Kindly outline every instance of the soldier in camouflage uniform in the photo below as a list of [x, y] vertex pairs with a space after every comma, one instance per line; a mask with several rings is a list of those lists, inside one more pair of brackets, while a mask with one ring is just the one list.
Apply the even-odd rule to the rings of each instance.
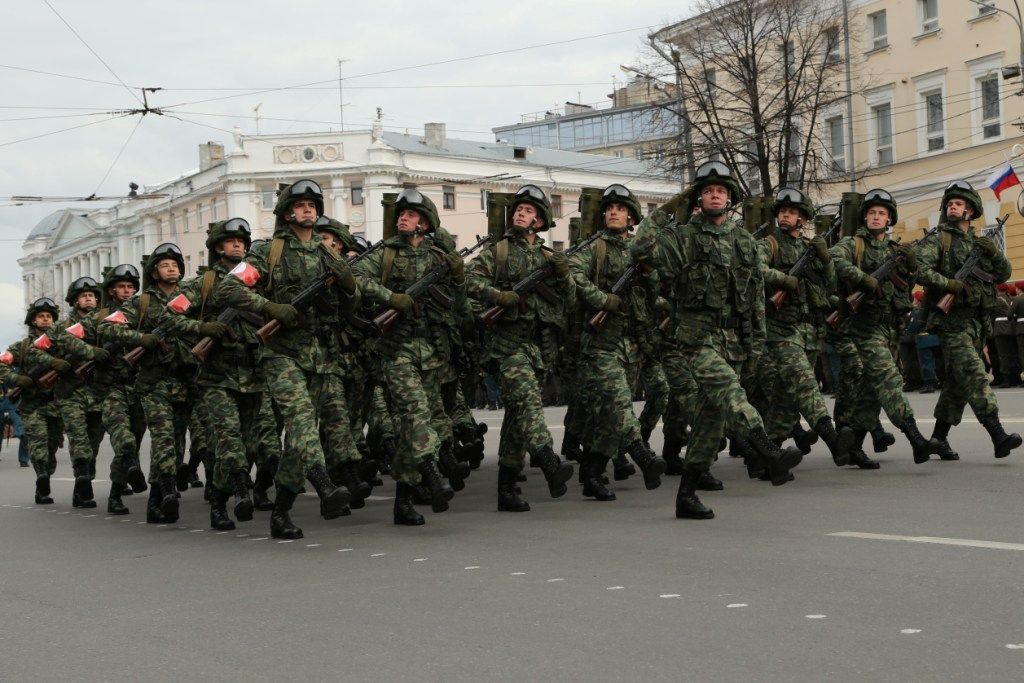
[[185, 451], [185, 436], [190, 416], [190, 375], [194, 372], [196, 363], [190, 351], [191, 344], [183, 340], [166, 336], [167, 328], [162, 325], [170, 314], [167, 306], [180, 294], [179, 282], [184, 269], [184, 259], [179, 247], [170, 243], [163, 243], [155, 248], [142, 269], [147, 287], [123, 305], [119, 316], [108, 316], [102, 324], [100, 335], [128, 351], [141, 346], [143, 350], [135, 387], [143, 406], [150, 435], [150, 495], [147, 507], [147, 523], [172, 523], [178, 520], [178, 488], [176, 484], [176, 473]]
[[[835, 268], [823, 236], [816, 236], [808, 240], [801, 235], [804, 225], [813, 226], [814, 209], [808, 198], [796, 188], [783, 188], [776, 195], [772, 208], [778, 228], [761, 241], [761, 267], [767, 296], [782, 290], [787, 295], [779, 308], [769, 300], [766, 304], [767, 338], [765, 353], [761, 360], [759, 383], [771, 399], [761, 410], [769, 436], [780, 443], [789, 438], [795, 424], [803, 417], [828, 446], [836, 465], [843, 466], [849, 462], [854, 435], [848, 427], [835, 428], [815, 377], [814, 366], [822, 345], [820, 331], [823, 313], [829, 309], [829, 296], [836, 288]], [[815, 253], [813, 259], [798, 277], [788, 273], [809, 248]]]
[[[343, 390], [337, 386], [327, 357], [338, 321], [359, 304], [359, 289], [347, 263], [332, 249], [326, 247], [313, 228], [325, 205], [320, 187], [312, 180], [300, 180], [281, 191], [274, 212], [276, 217], [273, 241], [253, 247], [235, 270], [235, 276], [222, 278], [213, 292], [212, 305], [257, 313], [280, 323], [281, 327], [261, 348], [259, 360], [269, 395], [282, 414], [286, 428], [285, 446], [276, 476], [277, 488], [275, 506], [269, 521], [273, 538], [302, 539], [302, 531], [292, 522], [289, 513], [306, 478], [315, 489], [321, 501], [321, 515], [329, 520], [346, 514], [351, 497], [348, 489], [334, 485], [327, 471], [317, 423], [319, 419], [335, 426], [330, 433], [332, 449], [358, 459], [352, 439]], [[321, 278], [333, 279], [333, 285], [325, 289], [318, 304], [301, 311], [290, 303], [296, 295]]]
[[209, 267], [203, 274], [182, 284], [181, 291], [192, 304], [185, 313], [169, 316], [169, 328], [178, 336], [191, 335], [210, 339], [212, 347], [200, 366], [197, 378], [213, 443], [212, 466], [208, 471], [208, 479], [212, 479], [210, 507], [211, 529], [232, 531], [236, 526], [227, 514], [226, 503], [232, 492], [235, 498], [234, 511], [237, 521], [252, 521], [254, 505], [248, 490], [248, 474], [247, 444], [257, 442], [256, 426], [265, 385], [256, 357], [258, 346], [255, 332], [263, 320], [253, 313], [236, 312], [229, 324], [218, 319], [226, 308], [212, 304], [211, 297], [217, 283], [240, 263], [251, 243], [251, 233], [248, 222], [240, 217], [210, 224], [206, 244], [210, 260]]
[[464, 295], [465, 273], [462, 256], [439, 247], [436, 236], [440, 223], [435, 204], [418, 190], [410, 188], [399, 194], [396, 201], [396, 234], [386, 240], [384, 248], [358, 263], [357, 270], [362, 277], [361, 291], [369, 305], [396, 310], [401, 316], [378, 343], [385, 385], [398, 428], [398, 451], [392, 466], [392, 475], [397, 481], [393, 520], [396, 525], [422, 525], [425, 521], [412, 504], [413, 488], [422, 482], [429, 492], [433, 512], [445, 512], [455, 492], [442, 476], [437, 463], [443, 443], [451, 444], [451, 422], [444, 409], [440, 383], [442, 370], [451, 362], [450, 338], [447, 333], [448, 313], [431, 296], [417, 302], [404, 291], [436, 267], [449, 269], [440, 285], [448, 296], [455, 295], [456, 306]]
[[[948, 441], [949, 430], [960, 422], [965, 406], [969, 405], [992, 439], [996, 458], [1003, 458], [1023, 443], [1017, 433], [1006, 433], [999, 419], [996, 397], [989, 385], [980, 353], [988, 332], [989, 314], [995, 299], [994, 285], [1009, 277], [1013, 267], [991, 238], [976, 235], [970, 221], [982, 217], [983, 210], [980, 198], [971, 185], [964, 181], [954, 181], [945, 190], [941, 204], [942, 221], [937, 232], [924, 239], [918, 247], [919, 280], [926, 288], [925, 307], [931, 314], [928, 328], [939, 336], [945, 364], [945, 379], [934, 413], [936, 423], [933, 438], [942, 442], [940, 456], [952, 454]], [[977, 266], [992, 279], [989, 283], [975, 276], [965, 282], [954, 277], [974, 249], [983, 255]], [[935, 309], [935, 305], [946, 292], [955, 295], [955, 302], [947, 315]]]
[[[552, 438], [545, 422], [541, 397], [541, 381], [546, 371], [545, 360], [551, 361], [557, 353], [556, 331], [566, 324], [567, 314], [575, 305], [575, 289], [565, 254], [547, 249], [538, 234], [552, 227], [550, 203], [540, 188], [527, 184], [517, 192], [510, 208], [511, 216], [503, 239], [480, 253], [471, 263], [468, 287], [470, 296], [485, 306], [501, 306], [504, 312], [487, 334], [483, 355], [485, 369], [498, 379], [505, 408], [499, 443], [498, 510], [507, 511], [529, 511], [529, 504], [516, 493], [516, 479], [523, 468], [526, 452], [542, 471], [552, 497], [560, 497], [567, 492], [566, 482], [572, 477], [573, 467], [561, 461], [554, 451]], [[551, 274], [543, 285], [549, 289], [548, 297], [534, 293], [521, 296], [513, 291], [514, 284], [534, 271], [549, 266]]]
[[[648, 329], [656, 325], [652, 311], [656, 293], [656, 280], [635, 267], [627, 249], [628, 229], [641, 221], [640, 205], [628, 189], [617, 184], [604, 189], [596, 218], [600, 237], [573, 255], [570, 266], [582, 312], [581, 362], [578, 377], [584, 387], [583, 394], [594, 408], [584, 438], [583, 495], [604, 501], [615, 500], [615, 494], [604, 486], [602, 479], [608, 461], [618, 455], [622, 449], [629, 453], [643, 473], [646, 489], [656, 489], [666, 468], [665, 461], [653, 454], [642, 435], [639, 421], [633, 409], [633, 390], [638, 375], [641, 356], [640, 344]], [[628, 268], [636, 268], [636, 275], [618, 294], [611, 291]], [[598, 311], [608, 311], [603, 326], [596, 328], [588, 323]]]
[[[83, 496], [85, 485], [78, 485], [79, 470], [83, 471], [82, 479], [87, 475], [90, 481], [95, 478], [96, 459], [104, 434], [100, 401], [93, 382], [68, 373], [55, 386], [54, 393], [67, 435], [73, 467], [76, 473], [76, 490], [73, 496], [73, 507], [95, 507], [90, 486], [88, 499]], [[104, 363], [110, 354], [99, 347], [94, 326], [84, 326], [98, 305], [101, 292], [99, 286], [92, 277], [84, 276], [77, 279], [69, 285], [65, 300], [71, 308], [67, 318], [55, 324], [55, 329], [66, 329], [74, 331], [76, 336], [94, 348], [94, 354], [98, 363]]]
[[[836, 265], [837, 277], [846, 295], [859, 289], [867, 293], [858, 312], [848, 311], [841, 325], [840, 334], [848, 339], [856, 349], [862, 368], [861, 382], [855, 403], [848, 406], [849, 414], [843, 416], [841, 424], [853, 428], [855, 435], [855, 448], [860, 449], [865, 436], [876, 424], [880, 407], [904, 434], [912, 445], [915, 464], [927, 462], [931, 454], [938, 453], [939, 443], [924, 438], [917, 427], [911, 407], [902, 390], [902, 380], [894, 359], [901, 331], [911, 307], [910, 292], [917, 274], [917, 259], [912, 245], [898, 245], [889, 238], [889, 228], [898, 220], [897, 207], [890, 193], [879, 188], [866, 193], [861, 208], [861, 227], [855, 235], [844, 238], [830, 250]], [[879, 282], [871, 275], [891, 257], [899, 257], [897, 277]]]
[[[139, 447], [146, 430], [145, 416], [141, 401], [135, 389], [137, 370], [122, 358], [120, 354], [112, 354], [108, 362], [96, 365], [93, 380], [102, 398], [101, 408], [104, 427], [109, 436], [113, 452], [110, 468], [111, 485], [108, 500], [108, 514], [129, 514], [121, 498], [127, 492], [141, 493], [147, 490], [146, 479], [139, 460]], [[138, 269], [132, 264], [120, 264], [109, 270], [102, 284], [103, 295], [102, 306], [92, 317], [83, 322], [87, 329], [92, 331], [100, 345], [115, 348], [116, 344], [107, 336], [107, 326], [101, 323], [108, 317], [118, 315], [124, 305], [139, 289], [140, 281]]]
[[[770, 473], [773, 485], [785, 484], [790, 470], [800, 462], [801, 452], [792, 448], [780, 449], [766, 434], [760, 415], [748, 401], [740, 382], [741, 373], [752, 373], [763, 351], [765, 336], [763, 285], [756, 241], [726, 214], [740, 201], [740, 189], [727, 166], [719, 162], [706, 162], [697, 169], [691, 192], [682, 193], [644, 219], [629, 249], [633, 257], [647, 268], [658, 267], [660, 278], [671, 283], [675, 345], [664, 354], [663, 365], [671, 388], [682, 393], [691, 379], [699, 387], [698, 404], [676, 501], [677, 518], [711, 519], [715, 514], [697, 498], [696, 487], [702, 472], [707, 472], [716, 456], [723, 433], [742, 440], [754, 456]], [[685, 204], [686, 223], [670, 216]]]

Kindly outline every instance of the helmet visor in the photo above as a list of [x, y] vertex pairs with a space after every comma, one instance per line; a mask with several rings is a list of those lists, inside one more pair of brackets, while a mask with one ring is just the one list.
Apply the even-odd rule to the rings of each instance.
[[628, 199], [632, 197], [631, 192], [624, 186], [620, 184], [613, 184], [606, 188], [602, 194], [602, 198], [619, 198]]
[[120, 264], [111, 271], [110, 276], [112, 279], [123, 278], [138, 280], [140, 279], [139, 271], [134, 265], [128, 264]]
[[248, 238], [251, 234], [250, 226], [246, 219], [242, 218], [232, 218], [223, 225], [222, 230], [224, 237], [241, 237]]
[[72, 282], [70, 289], [73, 291], [83, 290], [89, 288], [97, 288], [98, 284], [94, 278], [87, 276], [79, 278]]
[[732, 177], [731, 171], [724, 163], [716, 161], [709, 161], [701, 165], [695, 172], [695, 179], [699, 181], [715, 177], [730, 178]]
[[166, 258], [173, 258], [183, 260], [183, 255], [179, 247], [172, 243], [164, 243], [157, 246], [152, 253], [151, 258], [155, 259]]
[[322, 198], [322, 192], [321, 188], [316, 182], [307, 179], [296, 182], [288, 188], [289, 197], [296, 198], [311, 196]]
[[516, 198], [524, 198], [529, 197], [540, 202], [546, 202], [547, 200], [545, 195], [541, 189], [534, 185], [525, 185], [516, 192]]
[[864, 197], [864, 203], [877, 202], [877, 201], [894, 203], [893, 197], [888, 191], [881, 189], [874, 189], [866, 193]]
[[957, 180], [952, 182], [948, 184], [945, 191], [948, 192], [952, 190], [960, 190], [970, 192], [974, 192], [974, 188], [969, 182], [961, 180]]
[[801, 204], [804, 202], [804, 198], [801, 192], [793, 188], [784, 188], [777, 193], [775, 198], [776, 202], [784, 203]]
[[51, 298], [47, 297], [41, 297], [33, 302], [31, 307], [34, 308], [46, 308], [46, 307], [55, 309], [58, 308], [56, 303]]
[[405, 203], [417, 205], [421, 205], [425, 203], [423, 194], [418, 190], [414, 188], [406, 188], [398, 196], [395, 203]]

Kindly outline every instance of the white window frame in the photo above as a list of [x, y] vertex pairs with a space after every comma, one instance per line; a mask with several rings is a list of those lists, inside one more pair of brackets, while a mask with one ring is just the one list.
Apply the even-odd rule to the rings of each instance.
[[[896, 138], [893, 89], [892, 85], [872, 91], [865, 94], [867, 109], [869, 113], [868, 119], [870, 159], [869, 165], [874, 168], [893, 165], [897, 163], [896, 146]], [[891, 161], [887, 164], [878, 164], [879, 140], [879, 133], [874, 109], [885, 105], [889, 105], [889, 118], [890, 140], [889, 145]]]
[[[918, 12], [921, 29], [921, 34], [932, 33], [940, 29], [939, 20], [939, 5], [938, 0], [918, 0]], [[935, 6], [935, 13], [933, 17], [929, 18], [925, 14], [927, 6], [929, 2], [934, 2]]]
[[[828, 160], [829, 164], [827, 171], [828, 176], [839, 175], [845, 175], [848, 171], [846, 163], [847, 157], [846, 123], [845, 116], [842, 111], [824, 111], [824, 135], [822, 136], [826, 143], [824, 158]], [[839, 127], [842, 138], [842, 156], [836, 158], [833, 154], [833, 143], [832, 132], [830, 123], [837, 119], [839, 120]], [[841, 162], [841, 168], [837, 166], [837, 161]]]
[[[919, 157], [931, 156], [949, 151], [949, 142], [947, 121], [949, 114], [945, 94], [945, 69], [939, 70], [913, 78], [917, 96], [918, 110], [917, 125]], [[926, 97], [937, 94], [942, 98], [942, 112], [941, 131], [928, 131], [928, 107], [926, 103]], [[930, 140], [942, 137], [943, 146], [934, 150], [929, 149]]]
[[[1004, 57], [1004, 52], [995, 54], [973, 60], [967, 63], [972, 92], [971, 108], [972, 140], [974, 144], [983, 144], [1003, 140], [1006, 134], [1005, 112], [1007, 101], [1002, 99], [1004, 92], [1002, 87], [1001, 68]], [[999, 100], [999, 116], [997, 120], [987, 120], [983, 119], [981, 80], [993, 76], [996, 80]], [[996, 123], [1000, 125], [999, 135], [986, 138], [984, 134], [984, 126]]]
[[[889, 46], [888, 35], [888, 22], [887, 11], [884, 9], [877, 12], [874, 12], [868, 15], [868, 32], [871, 43], [871, 47], [869, 51], [878, 50]], [[886, 26], [886, 33], [879, 35], [875, 35], [875, 17], [882, 16]]]

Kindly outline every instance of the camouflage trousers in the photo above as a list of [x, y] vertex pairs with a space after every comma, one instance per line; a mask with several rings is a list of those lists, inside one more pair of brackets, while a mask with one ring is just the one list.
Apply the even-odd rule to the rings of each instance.
[[207, 476], [211, 476], [213, 469], [214, 434], [217, 428], [216, 423], [210, 421], [208, 412], [205, 407], [204, 395], [207, 388], [193, 385], [189, 389], [189, 396], [188, 403], [190, 410], [188, 425], [189, 453], [189, 461], [198, 457], [202, 459], [207, 472]]
[[350, 461], [360, 461], [362, 457], [356, 446], [358, 441], [353, 432], [343, 376], [336, 373], [327, 373], [319, 391], [319, 401], [320, 408], [318, 412], [320, 438], [324, 454], [326, 467], [330, 470]]
[[[318, 419], [328, 419], [324, 409], [336, 392], [330, 386], [334, 380], [331, 375], [304, 371], [293, 359], [282, 356], [269, 356], [262, 361], [262, 366], [267, 382], [268, 393], [283, 417], [285, 428], [285, 444], [276, 477], [277, 484], [296, 493], [303, 487], [306, 473], [316, 465], [327, 466], [317, 423]], [[343, 415], [342, 430], [332, 430], [332, 436], [342, 432], [351, 441], [347, 415]]]
[[530, 354], [524, 350], [499, 359], [497, 376], [504, 405], [504, 413], [499, 442], [499, 465], [521, 471], [527, 453], [535, 454], [553, 445], [552, 438], [545, 421], [541, 397], [540, 379], [543, 375], [543, 367], [539, 360], [539, 351], [534, 346]]
[[827, 406], [818, 386], [814, 368], [817, 352], [808, 350], [798, 343], [783, 341], [774, 341], [766, 344], [766, 351], [761, 361], [765, 386], [770, 399], [762, 413], [766, 431], [771, 439], [782, 440], [788, 439], [793, 428], [803, 417], [812, 428], [822, 419], [829, 416]]
[[442, 386], [442, 397], [446, 413], [449, 417], [453, 426], [459, 426], [471, 428], [475, 428], [476, 424], [463, 393], [461, 378], [456, 377]]
[[720, 440], [724, 434], [746, 434], [755, 429], [763, 427], [761, 417], [748, 400], [740, 381], [738, 361], [727, 360], [722, 349], [717, 348], [717, 343], [693, 348], [672, 348], [665, 353], [662, 363], [671, 389], [676, 392], [677, 400], [687, 400], [687, 394], [697, 388], [693, 403], [692, 431], [686, 452], [685, 464], [688, 469], [706, 472], [717, 457]]
[[141, 401], [150, 435], [150, 468], [148, 480], [150, 484], [156, 483], [161, 475], [175, 475], [176, 465], [181, 462], [185, 451], [186, 433], [189, 424], [191, 407], [188, 402], [190, 397], [188, 385], [175, 377], [161, 377], [142, 386], [136, 384], [136, 391]]
[[418, 484], [421, 478], [417, 468], [421, 462], [436, 459], [441, 443], [452, 438], [450, 421], [444, 410], [437, 368], [424, 368], [418, 363], [407, 357], [398, 357], [383, 364], [383, 371], [392, 413], [396, 418], [398, 453], [392, 465], [392, 477], [399, 482], [409, 484]]
[[70, 454], [72, 462], [84, 461], [89, 465], [90, 471], [94, 473], [96, 457], [104, 436], [104, 430], [101, 407], [97, 404], [91, 388], [83, 385], [79, 387], [71, 394], [56, 400], [67, 435]]
[[379, 383], [373, 382], [371, 386], [370, 398], [367, 404], [365, 423], [367, 427], [366, 439], [372, 448], [379, 450], [383, 441], [387, 439], [396, 440], [396, 432], [393, 419], [387, 402], [386, 391]]
[[222, 491], [231, 492], [230, 475], [236, 471], [248, 471], [247, 444], [256, 441], [256, 428], [262, 400], [262, 393], [243, 393], [220, 387], [203, 387], [203, 404], [208, 423], [212, 428], [213, 444], [213, 464], [212, 475], [213, 485]]
[[586, 426], [586, 408], [582, 403], [582, 397], [583, 393], [580, 389], [579, 375], [579, 360], [574, 360], [571, 365], [571, 369], [564, 370], [562, 374], [567, 407], [563, 422], [565, 432], [574, 435], [578, 439], [582, 439]]
[[639, 418], [641, 429], [648, 433], [652, 432], [661, 418], [665, 413], [668, 406], [670, 390], [661, 363], [648, 358], [646, 363], [640, 370], [639, 379], [644, 389], [645, 402]]
[[939, 331], [939, 337], [944, 359], [946, 376], [933, 416], [951, 425], [959, 425], [965, 406], [969, 404], [976, 417], [983, 419], [998, 412], [998, 404], [994, 393], [990, 387], [982, 358], [982, 339], [980, 325], [975, 321], [970, 321], [970, 325], [962, 331]]
[[608, 458], [614, 458], [619, 451], [640, 438], [640, 424], [633, 408], [633, 390], [639, 369], [639, 354], [636, 344], [628, 340], [621, 340], [614, 350], [588, 350], [582, 355], [579, 376], [582, 380], [582, 391], [590, 408], [582, 442], [596, 455]]
[[146, 422], [142, 405], [134, 389], [128, 386], [104, 386], [104, 395], [101, 407], [104, 427], [109, 435], [114, 455], [110, 467], [110, 477], [112, 482], [126, 484], [127, 470], [131, 463], [139, 459], [139, 445], [146, 430]]
[[19, 408], [24, 434], [31, 462], [37, 474], [44, 472], [52, 476], [56, 470], [56, 453], [62, 444], [63, 436], [63, 427], [61, 418], [49, 411], [45, 405], [41, 405], [37, 408], [33, 406], [27, 406], [23, 403]]
[[912, 409], [902, 389], [903, 381], [896, 364], [894, 355], [897, 351], [900, 333], [892, 325], [879, 324], [869, 329], [859, 328], [853, 341], [858, 353], [863, 372], [857, 397], [853, 404], [847, 425], [856, 429], [871, 430], [876, 424], [880, 407], [895, 425], [901, 425], [914, 416]]
[[860, 399], [863, 375], [863, 365], [855, 342], [849, 335], [830, 334], [829, 340], [840, 362], [840, 369], [836, 389], [833, 415], [836, 426], [851, 426], [854, 414], [854, 409]]
[[251, 440], [246, 442], [247, 450], [247, 459], [250, 464], [263, 465], [269, 458], [274, 457], [281, 458], [281, 442], [271, 398], [268, 394], [263, 393], [259, 405], [259, 410], [256, 416]]
[[693, 424], [698, 405], [700, 393], [698, 385], [691, 374], [686, 373], [677, 380], [682, 383], [673, 388], [669, 382], [662, 362], [662, 373], [669, 388], [666, 406], [663, 416], [663, 433], [665, 440], [686, 443], [687, 439], [687, 428]]

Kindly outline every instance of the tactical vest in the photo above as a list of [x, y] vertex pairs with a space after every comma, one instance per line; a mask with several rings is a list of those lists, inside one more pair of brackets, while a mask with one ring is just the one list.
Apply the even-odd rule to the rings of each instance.
[[677, 310], [681, 317], [707, 318], [714, 325], [714, 320], [734, 317], [749, 318], [753, 311], [755, 298], [763, 295], [758, 286], [758, 259], [753, 239], [738, 234], [738, 227], [721, 234], [705, 232], [699, 223], [688, 223], [677, 228], [676, 235], [685, 258], [684, 267], [677, 275], [673, 287]]

